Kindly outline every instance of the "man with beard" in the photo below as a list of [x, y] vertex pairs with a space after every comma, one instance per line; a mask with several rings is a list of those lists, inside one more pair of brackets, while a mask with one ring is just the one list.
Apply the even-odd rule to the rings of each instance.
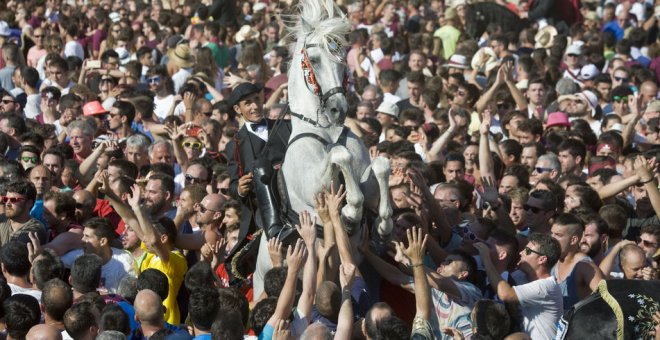
[[601, 125], [600, 114], [602, 112], [599, 105], [597, 96], [591, 90], [585, 90], [581, 92], [573, 95], [565, 95], [558, 98], [558, 100], [560, 111], [564, 112], [569, 115], [569, 120], [582, 119], [587, 121], [594, 132], [599, 133]]
[[65, 158], [63, 154], [57, 149], [53, 148], [50, 148], [43, 152], [42, 157], [42, 163], [51, 173], [52, 185], [59, 188], [63, 186], [61, 180], [61, 175], [63, 171]]
[[122, 279], [127, 275], [136, 276], [137, 268], [134, 260], [132, 256], [123, 250], [111, 247], [111, 243], [115, 240], [116, 236], [114, 229], [110, 224], [108, 220], [104, 218], [94, 217], [84, 223], [83, 235], [82, 240], [84, 248], [71, 251], [61, 257], [62, 261], [66, 268], [71, 268], [75, 260], [83, 254], [94, 254], [100, 257], [102, 261], [101, 286], [111, 293], [116, 292]]
[[537, 78], [529, 81], [527, 89], [525, 93], [525, 98], [526, 96], [528, 104], [527, 106], [529, 117], [530, 119], [535, 117], [538, 119], [542, 119], [544, 115], [545, 109], [543, 105], [543, 101], [545, 96], [546, 88], [546, 84], [542, 78]]
[[176, 209], [172, 209], [172, 200], [174, 197], [174, 181], [172, 177], [161, 173], [157, 173], [150, 176], [144, 190], [143, 205], [146, 213], [155, 219], [165, 216], [173, 220], [176, 214]]
[[18, 240], [27, 243], [30, 241], [27, 233], [35, 232], [41, 243], [45, 245], [47, 238], [46, 230], [43, 224], [30, 216], [30, 211], [36, 200], [37, 193], [33, 184], [27, 181], [20, 180], [11, 182], [5, 187], [7, 193], [3, 196], [0, 196], [0, 202], [4, 205], [5, 211], [5, 215], [0, 218], [0, 247], [11, 240]]
[[219, 194], [208, 194], [199, 203], [195, 203], [194, 207], [196, 224], [199, 226], [199, 230], [191, 233], [183, 234], [178, 235], [176, 244], [177, 248], [192, 250], [199, 250], [205, 244], [215, 245], [217, 241], [221, 240], [224, 231], [220, 230], [224, 216], [223, 206], [225, 201]]
[[598, 215], [596, 213], [580, 216], [585, 225], [585, 229], [579, 244], [581, 252], [589, 256], [593, 260], [596, 265], [598, 265], [602, 262], [608, 247], [608, 243], [609, 239], [608, 232], [609, 227], [606, 221]]

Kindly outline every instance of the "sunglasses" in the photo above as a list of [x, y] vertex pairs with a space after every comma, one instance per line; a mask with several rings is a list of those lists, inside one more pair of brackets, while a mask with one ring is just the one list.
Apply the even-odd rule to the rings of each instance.
[[201, 149], [202, 147], [202, 143], [198, 142], [183, 142], [182, 145], [183, 147], [188, 148], [197, 149]]
[[86, 206], [84, 204], [80, 203], [76, 203], [75, 205], [75, 209], [79, 209], [81, 210], [86, 208]]
[[549, 172], [553, 170], [552, 168], [534, 167], [536, 168], [534, 168], [537, 173]]
[[202, 112], [205, 116], [210, 117], [212, 116], [213, 112], [211, 111], [209, 112]]
[[8, 104], [15, 103], [15, 101], [14, 100], [4, 99], [1, 102], [4, 104]]
[[614, 79], [618, 81], [626, 82], [630, 79], [629, 78], [625, 77], [620, 77], [614, 76]]
[[187, 174], [184, 176], [186, 184], [187, 183], [205, 183], [206, 181], [205, 179], [197, 178], [192, 176], [192, 175]]
[[646, 247], [657, 247], [658, 245], [658, 243], [656, 243], [646, 240], [640, 239], [639, 242], [642, 245]]
[[42, 38], [45, 36], [43, 35], [35, 35], [32, 37], [37, 38]]
[[156, 84], [160, 83], [160, 77], [151, 77], [147, 79], [148, 83], [151, 84]]
[[568, 54], [567, 56], [572, 58], [576, 58], [580, 56], [576, 54]]
[[226, 195], [230, 194], [229, 193], [229, 189], [227, 188], [219, 188], [218, 190], [221, 194]]
[[211, 209], [206, 208], [205, 206], [200, 203], [198, 205], [200, 213], [205, 213], [206, 211], [217, 212], [219, 212]]
[[628, 100], [628, 96], [622, 96], [624, 97], [618, 96], [614, 96], [613, 98], [615, 102], [619, 103], [623, 102], [627, 102]]
[[39, 158], [36, 156], [30, 157], [24, 156], [20, 159], [24, 162], [29, 162], [33, 164], [37, 164]]
[[533, 253], [539, 255], [539, 256], [543, 256], [545, 255], [541, 253], [530, 248], [526, 246], [524, 249], [526, 255], [528, 255], [528, 256]]
[[525, 204], [523, 207], [525, 211], [530, 211], [535, 214], [537, 214], [543, 210], [543, 209], [536, 207]]
[[25, 200], [25, 198], [21, 197], [16, 197], [0, 196], [0, 202], [3, 204], [11, 203], [14, 204]]

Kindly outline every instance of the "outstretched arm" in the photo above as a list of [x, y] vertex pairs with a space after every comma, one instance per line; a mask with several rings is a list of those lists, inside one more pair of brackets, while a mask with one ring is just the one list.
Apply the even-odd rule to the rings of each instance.
[[300, 226], [295, 226], [304, 241], [305, 245], [307, 249], [308, 255], [304, 268], [303, 277], [303, 290], [298, 303], [298, 309], [303, 316], [311, 323], [311, 316], [316, 290], [317, 261], [318, 261], [315, 248], [316, 244], [316, 230], [315, 226], [316, 222], [307, 211], [304, 211], [299, 214]]
[[170, 253], [168, 247], [159, 240], [158, 239], [160, 235], [157, 234], [151, 221], [145, 214], [140, 205], [141, 190], [139, 185], [135, 184], [132, 187], [132, 194], [128, 200], [129, 205], [132, 209], [139, 224], [143, 235], [142, 241], [149, 246], [162, 261], [166, 263], [168, 262]]
[[489, 248], [485, 243], [479, 242], [474, 244], [474, 247], [478, 250], [491, 285], [495, 290], [498, 296], [503, 302], [510, 303], [518, 303], [518, 297], [514, 289], [507, 281], [503, 280], [492, 261]]
[[[342, 264], [351, 264], [355, 266], [355, 262], [352, 253], [350, 241], [341, 220], [341, 212], [340, 210], [342, 202], [346, 194], [342, 184], [336, 193], [331, 186], [331, 191], [326, 196], [330, 216], [332, 223], [340, 259]], [[359, 270], [356, 267], [356, 275], [360, 277], [362, 276]]]
[[298, 273], [305, 260], [306, 253], [306, 249], [303, 241], [299, 239], [294, 247], [289, 246], [287, 254], [287, 262], [288, 266], [287, 275], [283, 288], [278, 299], [275, 311], [268, 321], [268, 324], [275, 328], [278, 320], [284, 320], [288, 318], [293, 306], [295, 295], [295, 289]]
[[342, 302], [338, 316], [337, 329], [334, 339], [349, 339], [351, 338], [353, 323], [352, 296], [351, 291], [357, 269], [354, 265], [341, 263], [339, 270], [339, 275], [342, 292]]

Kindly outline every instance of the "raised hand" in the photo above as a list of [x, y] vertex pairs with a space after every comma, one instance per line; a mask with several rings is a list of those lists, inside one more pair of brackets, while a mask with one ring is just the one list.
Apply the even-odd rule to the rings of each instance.
[[644, 156], [640, 155], [638, 155], [635, 160], [634, 163], [635, 172], [639, 177], [641, 182], [647, 182], [653, 179], [653, 173], [652, 173], [648, 163]]
[[392, 241], [394, 244], [396, 252], [395, 251], [394, 260], [397, 262], [404, 265], [409, 265], [411, 264], [411, 260], [405, 255], [404, 251], [405, 247], [403, 243], [404, 242], [400, 242]]
[[96, 173], [95, 176], [96, 181], [100, 184], [99, 191], [106, 194], [110, 192], [109, 181], [109, 176], [107, 170], [103, 170]]
[[292, 272], [299, 272], [303, 265], [306, 259], [306, 253], [307, 255], [306, 247], [302, 239], [298, 239], [296, 243], [295, 247], [289, 246], [287, 253], [287, 260], [288, 270]]
[[283, 265], [282, 250], [282, 242], [274, 236], [268, 242], [268, 251], [273, 267], [280, 267]]
[[356, 269], [356, 268], [353, 264], [347, 263], [343, 263], [340, 265], [339, 272], [340, 284], [342, 288], [346, 288], [348, 287], [350, 288], [352, 284], [355, 277]]
[[424, 234], [422, 228], [414, 227], [410, 228], [406, 231], [408, 240], [408, 247], [403, 250], [404, 255], [410, 259], [413, 266], [420, 265], [422, 264], [423, 258], [426, 252], [426, 247], [428, 236]]
[[35, 232], [28, 232], [28, 236], [31, 242], [27, 244], [28, 254], [28, 258], [30, 263], [33, 263], [37, 256], [38, 257], [43, 251], [40, 241]]
[[483, 188], [483, 192], [481, 192], [481, 197], [492, 206], [497, 206], [499, 198], [497, 189], [493, 178], [489, 176], [484, 176], [486, 177], [481, 177], [481, 180]]
[[139, 209], [139, 205], [141, 194], [141, 189], [139, 185], [135, 184], [131, 187], [131, 193], [128, 197], [127, 202], [133, 209]]
[[300, 234], [306, 245], [308, 250], [310, 249], [314, 249], [316, 238], [316, 230], [315, 225], [317, 220], [311, 216], [308, 211], [302, 211], [299, 215], [300, 225], [296, 225], [296, 228], [299, 234]]
[[187, 109], [192, 109], [192, 107], [197, 98], [197, 96], [192, 92], [185, 92], [183, 95], [183, 99], [184, 107]]
[[327, 202], [329, 212], [331, 216], [339, 216], [342, 203], [346, 195], [343, 185], [340, 185], [336, 193], [334, 189], [334, 184], [332, 181], [330, 187], [330, 192], [326, 192], [326, 204]]
[[253, 174], [251, 172], [247, 174], [246, 174], [239, 178], [238, 189], [238, 194], [243, 197], [244, 197], [250, 193], [252, 189]]
[[321, 191], [323, 192], [318, 193], [314, 198], [315, 205], [315, 209], [320, 219], [325, 223], [325, 222], [330, 220], [330, 215], [328, 206], [326, 202], [325, 192]]
[[483, 138], [487, 138], [487, 136], [490, 130], [491, 119], [492, 119], [491, 115], [491, 111], [487, 109], [482, 112], [482, 120], [480, 128], [480, 133], [482, 137]]

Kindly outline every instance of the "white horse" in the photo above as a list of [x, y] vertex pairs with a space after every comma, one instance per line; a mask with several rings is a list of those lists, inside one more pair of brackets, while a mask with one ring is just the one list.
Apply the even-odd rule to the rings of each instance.
[[288, 149], [281, 169], [285, 180], [290, 203], [295, 212], [314, 211], [314, 197], [324, 187], [328, 188], [331, 181], [338, 183], [339, 171], [343, 175], [346, 191], [346, 204], [342, 210], [342, 217], [350, 234], [361, 223], [364, 207], [378, 214], [376, 231], [382, 239], [387, 239], [392, 229], [392, 209], [390, 205], [388, 182], [390, 167], [388, 159], [379, 157], [371, 161], [368, 151], [360, 139], [343, 125], [348, 107], [346, 96], [347, 65], [345, 60], [347, 43], [345, 37], [350, 30], [350, 24], [345, 16], [332, 0], [301, 0], [300, 5], [300, 19], [292, 29], [296, 42], [292, 44], [292, 60], [288, 75], [289, 104], [292, 118], [292, 131]]

